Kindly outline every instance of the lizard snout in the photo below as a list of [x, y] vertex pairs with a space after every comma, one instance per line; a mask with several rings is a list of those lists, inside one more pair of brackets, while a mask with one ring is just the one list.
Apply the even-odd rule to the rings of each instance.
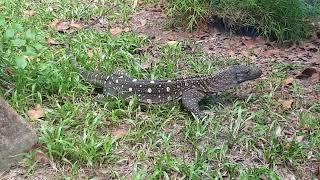
[[250, 79], [250, 80], [258, 78], [262, 75], [262, 70], [256, 67], [252, 68], [251, 72], [250, 70], [251, 74], [250, 77], [253, 79]]
[[241, 83], [245, 81], [252, 80], [259, 78], [262, 74], [262, 70], [257, 67], [253, 67], [242, 65], [233, 65], [235, 66], [231, 66], [230, 71], [231, 69], [232, 74], [233, 72], [236, 78], [238, 83]]

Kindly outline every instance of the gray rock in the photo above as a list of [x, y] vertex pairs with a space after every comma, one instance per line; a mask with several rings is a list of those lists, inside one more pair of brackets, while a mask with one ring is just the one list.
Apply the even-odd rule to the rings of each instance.
[[35, 132], [27, 123], [24, 118], [21, 117], [5, 100], [0, 97], [0, 172], [7, 170], [10, 166], [22, 160], [22, 157], [21, 153], [25, 152], [31, 148], [38, 140], [38, 138]]

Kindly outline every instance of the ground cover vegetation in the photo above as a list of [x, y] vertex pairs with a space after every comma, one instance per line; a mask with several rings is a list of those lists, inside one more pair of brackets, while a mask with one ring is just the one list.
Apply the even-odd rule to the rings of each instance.
[[207, 1], [199, 0], [169, 0], [173, 19], [172, 23], [175, 24], [184, 25], [190, 29], [196, 28], [197, 24], [207, 23], [210, 16], [214, 22], [213, 25], [219, 26], [224, 30], [236, 32], [240, 32], [241, 34], [258, 35], [262, 35], [276, 41], [283, 41], [287, 40], [292, 41], [300, 40], [309, 36], [314, 29], [312, 23], [312, 19], [320, 17], [320, 7], [319, 2], [315, 1], [293, 0], [272, 0], [268, 1], [258, 0], [244, 0], [240, 1], [234, 0], [228, 0], [224, 1], [216, 0]]
[[[0, 0], [0, 91], [2, 96], [37, 129], [40, 138], [39, 147], [26, 154], [26, 160], [14, 177], [21, 176], [31, 179], [43, 173], [46, 179], [82, 179], [98, 177], [144, 179], [206, 179], [210, 178], [271, 179], [280, 179], [284, 177], [315, 178], [320, 151], [320, 104], [318, 100], [320, 89], [319, 85], [305, 85], [297, 79], [287, 79], [290, 72], [303, 68], [300, 64], [267, 62], [272, 70], [262, 78], [246, 86], [222, 93], [221, 98], [213, 103], [205, 103], [203, 108], [215, 114], [206, 119], [195, 119], [176, 102], [170, 104], [149, 106], [140, 105], [136, 100], [126, 101], [120, 98], [105, 97], [102, 101], [96, 99], [98, 89], [82, 80], [77, 71], [72, 65], [61, 43], [70, 43], [82, 66], [89, 70], [96, 70], [110, 74], [116, 69], [122, 68], [135, 78], [159, 79], [178, 77], [189, 75], [214, 73], [232, 64], [250, 64], [253, 60], [214, 57], [195, 45], [193, 40], [173, 41], [158, 43], [148, 36], [117, 27], [120, 24], [128, 25], [136, 12], [157, 2], [153, 1], [142, 1], [137, 4], [133, 1], [93, 1], [47, 0], [42, 1], [22, 0]], [[274, 0], [267, 4], [255, 0], [235, 1], [231, 0], [219, 1], [181, 0], [176, 2], [171, 0], [162, 7], [164, 12], [187, 18], [188, 27], [193, 29], [198, 22], [212, 15], [226, 16], [229, 23], [235, 22], [255, 26], [264, 36], [274, 36], [279, 40], [289, 39], [296, 40], [307, 36], [310, 30], [305, 18], [308, 9], [308, 16], [316, 18], [319, 11], [315, 6], [301, 6], [301, 1]], [[156, 55], [144, 49], [151, 46], [156, 46]], [[232, 95], [247, 95], [241, 99]], [[75, 32], [71, 39], [70, 32]], [[9, 177], [10, 173], [3, 176]]]

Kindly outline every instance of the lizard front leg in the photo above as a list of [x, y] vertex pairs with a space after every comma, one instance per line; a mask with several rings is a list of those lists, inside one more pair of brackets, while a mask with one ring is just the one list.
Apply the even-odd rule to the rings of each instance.
[[104, 101], [106, 97], [114, 97], [114, 95], [115, 93], [110, 92], [110, 89], [104, 88], [103, 87], [103, 91], [102, 94], [98, 94], [94, 99], [96, 99], [94, 100], [98, 102], [102, 102]]
[[185, 108], [192, 113], [197, 117], [199, 118], [203, 118], [205, 115], [200, 109], [199, 104], [200, 100], [204, 98], [206, 95], [203, 93], [195, 89], [191, 89], [184, 92], [183, 91], [182, 98], [182, 103]]

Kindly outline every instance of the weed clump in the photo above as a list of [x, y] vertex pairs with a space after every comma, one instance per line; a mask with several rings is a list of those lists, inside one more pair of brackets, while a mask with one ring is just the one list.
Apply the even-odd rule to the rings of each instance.
[[244, 32], [243, 28], [249, 29], [255, 35], [262, 35], [272, 40], [281, 41], [287, 40], [294, 41], [302, 39], [308, 36], [312, 31], [311, 16], [315, 17], [319, 16], [318, 9], [319, 4], [308, 3], [302, 0], [270, 0], [266, 1], [260, 0], [223, 0], [225, 1], [215, 0], [208, 1], [200, 0], [170, 0], [170, 13], [175, 20], [174, 23], [178, 22], [182, 23], [187, 22], [188, 28], [191, 29], [200, 22], [205, 22], [209, 19], [219, 22], [220, 26], [227, 30], [238, 32]]

